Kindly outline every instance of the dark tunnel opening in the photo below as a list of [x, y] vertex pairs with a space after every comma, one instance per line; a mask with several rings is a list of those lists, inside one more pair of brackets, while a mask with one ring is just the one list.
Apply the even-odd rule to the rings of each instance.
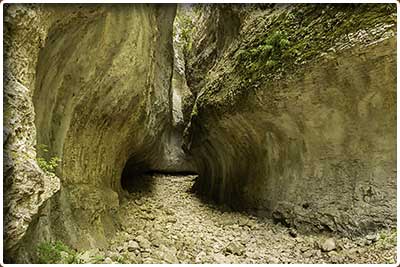
[[181, 170], [177, 169], [172, 171], [163, 169], [153, 168], [147, 163], [142, 162], [138, 162], [136, 158], [132, 158], [127, 161], [124, 167], [123, 171], [121, 175], [121, 181], [120, 179], [122, 189], [129, 193], [142, 192], [146, 192], [151, 191], [153, 184], [153, 177], [160, 174], [172, 176], [177, 176], [198, 175], [198, 172], [187, 170], [185, 167]]
[[148, 174], [149, 170], [149, 164], [138, 162], [136, 159], [132, 158], [127, 161], [124, 167], [123, 171], [121, 175], [121, 188], [129, 193], [147, 191], [151, 190], [152, 185], [151, 180], [151, 175]]

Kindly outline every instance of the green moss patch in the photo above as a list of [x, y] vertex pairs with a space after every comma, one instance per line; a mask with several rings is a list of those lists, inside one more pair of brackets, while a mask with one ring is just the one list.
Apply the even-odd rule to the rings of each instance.
[[207, 77], [208, 82], [202, 95], [198, 100], [198, 108], [200, 112], [212, 108], [224, 113], [236, 110], [241, 106], [245, 106], [247, 96], [261, 89], [268, 91], [274, 81], [301, 71], [303, 65], [316, 59], [321, 54], [342, 43], [350, 44], [349, 35], [364, 29], [370, 40], [380, 38], [370, 31], [380, 25], [396, 24], [396, 4], [297, 4], [255, 17], [242, 31], [239, 48], [230, 52], [227, 61], [220, 64], [218, 69]]
[[323, 52], [334, 46], [337, 41], [341, 40], [345, 42], [348, 34], [356, 32], [360, 30], [367, 30], [380, 24], [387, 24], [396, 23], [395, 17], [396, 9], [396, 4], [332, 4], [328, 5], [316, 4], [311, 5], [296, 5], [291, 9], [286, 12], [270, 16], [261, 27], [266, 29], [263, 34], [260, 34], [256, 39], [249, 42], [241, 49], [236, 53], [236, 70], [245, 78], [244, 81], [249, 81], [246, 85], [260, 79], [268, 78], [270, 79], [277, 75], [287, 73], [300, 65], [313, 59]]

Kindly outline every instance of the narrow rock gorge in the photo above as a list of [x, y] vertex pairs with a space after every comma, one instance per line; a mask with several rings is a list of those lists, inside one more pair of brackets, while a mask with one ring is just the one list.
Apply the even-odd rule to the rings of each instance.
[[4, 263], [396, 263], [396, 55], [396, 4], [265, 4], [3, 4], [4, 36], [3, 109]]

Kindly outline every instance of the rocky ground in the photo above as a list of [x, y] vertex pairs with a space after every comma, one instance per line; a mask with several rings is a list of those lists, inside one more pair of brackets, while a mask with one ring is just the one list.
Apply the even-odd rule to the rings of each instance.
[[392, 230], [386, 230], [353, 240], [343, 237], [320, 235], [302, 235], [279, 224], [274, 224], [271, 220], [258, 218], [248, 214], [231, 211], [227, 208], [222, 208], [209, 203], [205, 203], [190, 191], [195, 176], [173, 176], [159, 174], [146, 176], [122, 205], [119, 215], [124, 217], [123, 224], [120, 231], [111, 242], [110, 247], [105, 251], [94, 250], [78, 253], [80, 263], [396, 263], [396, 232]]

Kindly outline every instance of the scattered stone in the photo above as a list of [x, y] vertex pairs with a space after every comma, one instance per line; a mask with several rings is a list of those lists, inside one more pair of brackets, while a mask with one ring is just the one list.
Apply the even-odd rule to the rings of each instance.
[[289, 228], [289, 235], [294, 238], [298, 237], [297, 236], [297, 234], [296, 230], [291, 228], [290, 230]]
[[329, 238], [327, 239], [322, 243], [321, 248], [322, 251], [327, 252], [331, 251], [336, 249], [336, 244], [334, 239], [333, 238]]
[[268, 258], [268, 263], [273, 264], [279, 264], [280, 262], [280, 260], [278, 258], [271, 256]]
[[127, 248], [128, 251], [131, 252], [135, 251], [136, 249], [140, 249], [140, 247], [138, 243], [139, 242], [137, 242], [133, 240], [132, 240], [130, 241], [129, 242]]
[[145, 249], [149, 249], [151, 246], [150, 240], [149, 242], [146, 238], [140, 235], [135, 238], [136, 240], [139, 244], [141, 248]]
[[112, 259], [110, 257], [106, 257], [108, 258], [105, 258], [104, 263], [107, 264], [113, 264], [114, 263]]
[[370, 241], [374, 242], [378, 241], [380, 237], [379, 233], [374, 233], [376, 234], [370, 234], [366, 236], [366, 239]]
[[220, 264], [227, 263], [227, 258], [221, 253], [216, 253], [218, 254], [214, 254], [213, 258], [215, 263]]
[[203, 250], [202, 252], [201, 252], [197, 255], [195, 259], [195, 263], [204, 263], [206, 259], [207, 255]]
[[244, 254], [245, 250], [245, 246], [241, 244], [241, 243], [237, 241], [233, 241], [232, 243], [231, 241], [225, 249], [225, 252], [228, 254], [232, 254], [237, 255], [239, 256]]
[[[344, 238], [334, 238], [334, 249], [322, 253], [322, 247], [328, 238], [324, 238], [312, 235], [301, 235], [296, 230], [274, 224], [268, 219], [248, 219], [247, 215], [234, 212], [220, 212], [219, 207], [202, 204], [196, 197], [183, 197], [186, 193], [180, 195], [168, 194], [170, 198], [165, 199], [166, 192], [172, 188], [168, 183], [168, 189], [155, 185], [157, 189], [154, 197], [134, 196], [144, 201], [147, 212], [143, 213], [137, 206], [126, 204], [123, 215], [127, 218], [123, 221], [124, 227], [110, 242], [110, 247], [106, 256], [110, 258], [115, 263], [129, 263], [133, 264], [154, 263], [182, 263], [186, 264], [201, 263], [215, 263], [219, 264], [242, 263], [250, 264], [263, 263], [341, 263], [394, 262], [395, 249], [385, 251], [374, 246], [357, 247], [356, 242], [372, 242], [372, 235], [352, 240]], [[155, 214], [158, 222], [149, 220], [149, 214]], [[166, 223], [168, 218], [179, 219], [174, 224]], [[164, 208], [160, 211], [158, 203], [164, 203]], [[249, 230], [250, 225], [254, 223], [256, 230]], [[164, 183], [165, 179], [158, 179], [159, 183]], [[109, 262], [108, 259], [98, 263]], [[221, 225], [222, 220], [227, 225]], [[298, 235], [292, 238], [294, 232]], [[167, 209], [174, 212], [166, 212]], [[173, 182], [178, 183], [179, 179]], [[375, 249], [370, 255], [369, 252]]]

